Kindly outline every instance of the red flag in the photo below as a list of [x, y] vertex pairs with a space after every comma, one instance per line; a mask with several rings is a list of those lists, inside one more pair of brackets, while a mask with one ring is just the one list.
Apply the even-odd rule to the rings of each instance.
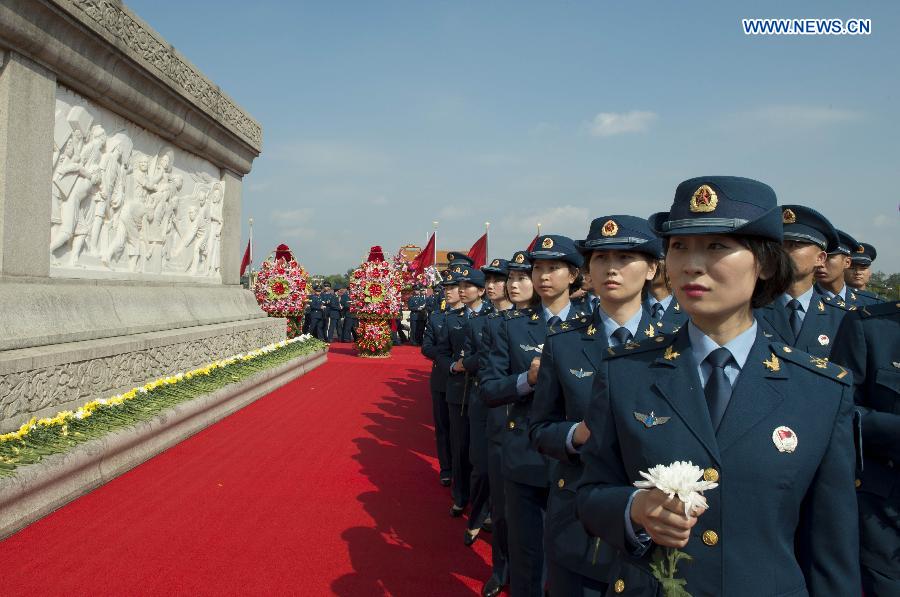
[[526, 250], [528, 252], [530, 252], [534, 250], [537, 241], [540, 235], [536, 235], [528, 246]]
[[428, 267], [434, 265], [434, 258], [435, 234], [432, 235], [425, 247], [416, 257], [411, 263], [411, 269], [416, 272], [423, 272]]
[[249, 266], [251, 260], [250, 257], [251, 248], [249, 238], [248, 243], [243, 257], [241, 262], [240, 271], [240, 276], [243, 276], [247, 267]]
[[486, 264], [487, 252], [487, 232], [477, 240], [469, 250], [468, 255], [473, 261], [473, 267], [480, 268]]

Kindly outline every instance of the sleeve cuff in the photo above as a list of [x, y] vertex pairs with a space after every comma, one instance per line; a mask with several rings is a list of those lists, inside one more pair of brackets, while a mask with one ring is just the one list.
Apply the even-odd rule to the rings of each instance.
[[650, 547], [651, 541], [649, 535], [645, 532], [636, 533], [631, 521], [630, 512], [633, 501], [638, 492], [643, 490], [636, 490], [631, 495], [626, 505], [624, 514], [625, 520], [625, 531], [627, 544], [632, 548], [631, 555], [635, 557], [640, 557], [644, 555]]
[[533, 390], [532, 386], [528, 383], [527, 379], [528, 371], [519, 374], [517, 378], [516, 385], [517, 394], [520, 396], [524, 396], [532, 392]]
[[[575, 431], [579, 423], [575, 423], [569, 430], [566, 437], [566, 449], [569, 454], [580, 454], [580, 449], [575, 447], [573, 441]], [[630, 501], [629, 506], [630, 508]]]

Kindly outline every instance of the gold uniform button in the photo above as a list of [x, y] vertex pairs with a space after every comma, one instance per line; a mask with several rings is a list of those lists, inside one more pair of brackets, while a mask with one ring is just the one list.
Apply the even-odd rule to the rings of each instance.
[[860, 479], [856, 479], [854, 484], [856, 488], [859, 488], [861, 485], [862, 484]]
[[710, 482], [717, 482], [719, 479], [719, 472], [714, 468], [708, 468], [704, 470], [704, 474], [703, 476], [705, 481]]
[[625, 588], [625, 584], [623, 579], [617, 579], [614, 584], [614, 589], [615, 593], [620, 593], [624, 592]]
[[561, 478], [560, 477], [557, 484], [560, 489], [564, 487], [565, 485], [565, 480]]
[[513, 421], [509, 421], [508, 425], [510, 430], [515, 428], [515, 422]]
[[703, 542], [708, 546], [713, 546], [717, 544], [719, 539], [717, 533], [711, 530], [708, 530], [703, 532], [702, 538]]

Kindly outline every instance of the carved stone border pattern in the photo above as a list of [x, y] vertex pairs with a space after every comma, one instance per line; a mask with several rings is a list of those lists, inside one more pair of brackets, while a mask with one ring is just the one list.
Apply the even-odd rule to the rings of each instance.
[[178, 86], [221, 120], [253, 142], [257, 149], [262, 145], [262, 130], [260, 125], [246, 114], [215, 86], [178, 55], [120, 6], [108, 0], [70, 0], [72, 4], [83, 12], [100, 26], [157, 69], [159, 73]]
[[81, 399], [87, 401], [105, 393], [113, 393], [118, 389], [140, 385], [157, 378], [204, 365], [210, 362], [280, 341], [278, 330], [271, 327], [262, 327], [236, 332], [232, 332], [188, 342], [178, 343], [52, 367], [31, 370], [0, 376], [0, 419], [26, 418], [33, 412]]

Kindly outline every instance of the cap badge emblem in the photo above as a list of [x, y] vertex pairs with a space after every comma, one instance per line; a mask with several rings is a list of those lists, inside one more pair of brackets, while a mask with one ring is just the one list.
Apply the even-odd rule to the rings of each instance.
[[520, 264], [524, 263], [525, 259], [523, 254], [520, 253], [516, 255], [514, 259], [515, 263]]
[[859, 245], [856, 249], [856, 253], [857, 253], [861, 254], [865, 252], [865, 248], [861, 245]]
[[549, 249], [553, 247], [554, 243], [552, 238], [547, 237], [543, 240], [541, 245], [543, 249]]
[[796, 223], [797, 219], [796, 214], [790, 208], [783, 210], [783, 224], [792, 224]]
[[689, 208], [691, 212], [700, 213], [707, 213], [712, 212], [717, 208], [718, 198], [716, 193], [709, 185], [701, 185], [694, 193], [691, 199]]
[[601, 230], [602, 236], [607, 237], [613, 237], [617, 235], [618, 231], [618, 226], [616, 222], [612, 220], [607, 220], [604, 224]]
[[469, 274], [469, 270], [467, 269], [463, 271], [463, 275], [466, 276], [470, 275]]
[[773, 432], [772, 436], [773, 442], [779, 452], [786, 453], [790, 453], [794, 452], [798, 444], [798, 439], [796, 435], [789, 427], [783, 426], [778, 426]]
[[460, 266], [457, 266], [453, 271], [457, 273], [461, 273], [461, 271], [462, 271]]
[[496, 260], [493, 260], [491, 265], [494, 267], [498, 267], [500, 264], [499, 260], [495, 259]]

